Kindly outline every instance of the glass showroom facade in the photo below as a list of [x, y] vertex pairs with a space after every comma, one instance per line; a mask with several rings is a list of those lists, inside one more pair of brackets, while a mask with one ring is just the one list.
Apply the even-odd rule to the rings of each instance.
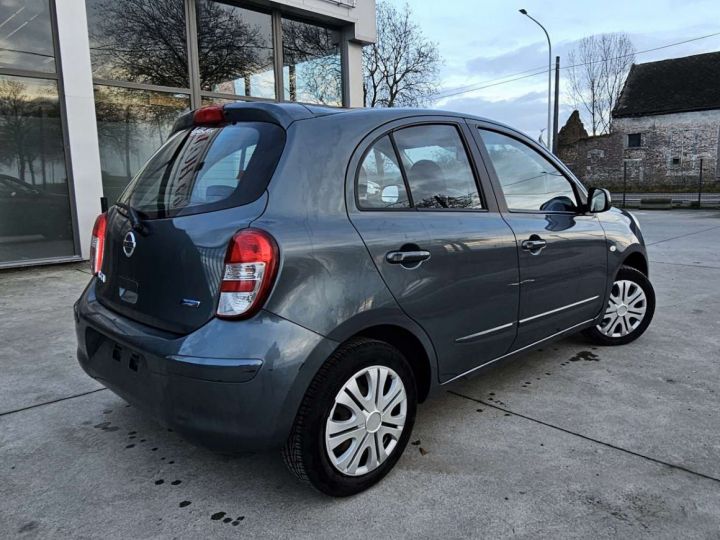
[[1, 0], [0, 5], [0, 262], [27, 259], [40, 259], [72, 256], [76, 251], [74, 240], [70, 182], [66, 163], [62, 103], [60, 96], [60, 70], [55, 39], [53, 13], [47, 0]]
[[361, 66], [348, 66], [348, 43], [352, 45], [353, 24], [328, 15], [352, 13], [354, 3], [314, 0], [320, 8], [302, 12], [292, 5], [286, 10], [277, 9], [278, 3], [202, 0], [85, 0], [83, 27], [74, 30], [87, 32], [85, 55], [77, 55], [88, 59], [97, 147], [73, 149], [73, 134], [69, 132], [63, 100], [63, 64], [77, 59], [68, 58], [62, 43], [64, 29], [70, 27], [58, 11], [65, 3], [61, 0], [0, 0], [0, 267], [86, 256], [76, 214], [81, 180], [74, 182], [69, 152], [82, 167], [99, 160], [99, 190], [111, 205], [147, 158], [164, 142], [177, 116], [197, 106], [236, 101], [285, 101], [342, 106], [357, 105], [350, 97], [348, 69], [361, 70]]

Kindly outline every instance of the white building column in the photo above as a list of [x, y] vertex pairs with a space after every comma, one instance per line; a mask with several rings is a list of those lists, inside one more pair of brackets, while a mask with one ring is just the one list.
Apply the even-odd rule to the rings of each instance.
[[345, 106], [356, 108], [364, 107], [363, 76], [363, 70], [362, 45], [358, 43], [345, 39], [342, 49], [343, 61], [343, 80], [344, 102]]
[[61, 0], [56, 2], [57, 28], [66, 117], [67, 139], [70, 147], [66, 149], [67, 165], [74, 187], [75, 205], [81, 252], [81, 256], [85, 259], [89, 258], [90, 240], [91, 232], [95, 219], [100, 212], [100, 198], [103, 194], [96, 119], [95, 113], [87, 20], [85, 4], [84, 0]]

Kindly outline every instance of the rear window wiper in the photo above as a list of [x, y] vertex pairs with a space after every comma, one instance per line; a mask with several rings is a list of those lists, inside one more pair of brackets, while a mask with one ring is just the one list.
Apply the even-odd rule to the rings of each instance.
[[132, 229], [136, 231], [141, 232], [144, 230], [144, 226], [140, 217], [139, 213], [134, 208], [127, 204], [121, 202], [117, 202], [114, 204], [124, 212], [120, 212], [127, 217], [130, 222]]

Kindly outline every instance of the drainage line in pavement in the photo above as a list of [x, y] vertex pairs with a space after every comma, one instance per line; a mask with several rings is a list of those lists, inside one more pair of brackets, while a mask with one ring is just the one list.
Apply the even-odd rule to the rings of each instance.
[[697, 231], [684, 234], [669, 238], [646, 244], [646, 246], [652, 246], [661, 243], [685, 237], [710, 231], [716, 229], [720, 226], [714, 226], [709, 228]]
[[653, 264], [660, 264], [678, 266], [694, 268], [713, 269], [717, 270], [720, 269], [720, 266], [712, 266], [696, 264], [671, 263], [670, 262], [658, 261], [650, 260], [649, 262]]
[[24, 411], [52, 404], [63, 401], [85, 396], [105, 390], [108, 390], [105, 388], [101, 388], [78, 394], [60, 398], [46, 402], [40, 403], [17, 409], [3, 412], [0, 412], [0, 417]]
[[561, 427], [544, 421], [509, 410], [485, 401], [468, 396], [452, 391], [448, 391], [450, 394], [499, 410], [530, 421], [598, 444], [665, 466], [720, 483], [720, 478], [718, 478], [689, 469], [683, 466], [671, 463], [635, 452], [631, 450], [614, 445]]

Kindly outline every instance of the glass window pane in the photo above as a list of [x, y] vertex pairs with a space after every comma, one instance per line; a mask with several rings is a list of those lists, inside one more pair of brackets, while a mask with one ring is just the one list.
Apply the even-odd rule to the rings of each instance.
[[398, 130], [394, 135], [407, 174], [409, 186], [415, 207], [420, 208], [482, 208], [475, 178], [461, 138], [456, 128], [449, 125], [427, 125]]
[[385, 136], [373, 145], [366, 154], [358, 171], [357, 184], [357, 195], [360, 208], [375, 209], [400, 208], [409, 208], [410, 206], [400, 168], [398, 164], [398, 160], [389, 137]]
[[342, 69], [340, 51], [340, 32], [335, 30], [283, 18], [282, 22], [284, 94], [286, 100], [310, 103], [317, 103], [338, 106], [342, 106]]
[[73, 234], [57, 84], [53, 81], [16, 77], [0, 76], [0, 263], [4, 262], [74, 255]]
[[111, 205], [115, 202], [129, 181], [145, 162], [166, 140], [176, 118], [191, 107], [189, 95], [168, 93], [95, 85], [95, 103], [102, 174], [103, 192]]
[[189, 88], [184, 0], [86, 0], [93, 76], [97, 78], [118, 80], [181, 88]]
[[208, 0], [196, 0], [197, 17], [199, 60], [201, 87], [204, 91], [275, 99], [275, 82], [273, 58], [272, 23], [271, 15], [257, 12], [219, 2]]
[[500, 183], [509, 209], [513, 210], [548, 211], [575, 211], [577, 207], [577, 199], [570, 181], [551, 163], [535, 150], [515, 139], [495, 132], [481, 130], [483, 140]]
[[49, 4], [49, 0], [1, 0], [0, 5], [0, 67], [8, 67], [45, 72], [55, 72], [55, 64]]

